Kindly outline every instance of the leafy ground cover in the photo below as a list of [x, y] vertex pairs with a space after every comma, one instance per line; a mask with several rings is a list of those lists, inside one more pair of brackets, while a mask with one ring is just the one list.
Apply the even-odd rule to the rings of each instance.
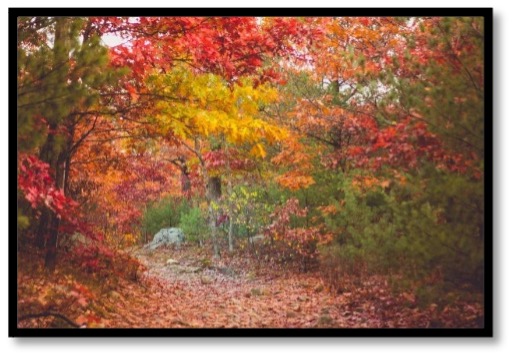
[[72, 262], [66, 261], [53, 272], [44, 271], [42, 261], [35, 261], [30, 257], [42, 258], [33, 252], [20, 253], [19, 290], [19, 316], [45, 314], [49, 316], [29, 317], [19, 322], [19, 327], [68, 327], [73, 325], [67, 320], [50, 314], [59, 314], [81, 327], [122, 328], [311, 328], [347, 328], [482, 327], [482, 308], [479, 302], [458, 302], [442, 308], [434, 304], [424, 308], [419, 307], [416, 296], [408, 291], [394, 295], [386, 279], [379, 276], [362, 279], [348, 279], [344, 291], [337, 293], [327, 287], [317, 272], [300, 274], [288, 271], [280, 271], [257, 261], [251, 256], [223, 256], [217, 261], [211, 261], [208, 251], [193, 246], [186, 246], [180, 249], [163, 249], [153, 252], [134, 248], [132, 253], [142, 264], [136, 279], [107, 277], [102, 279], [78, 273]]

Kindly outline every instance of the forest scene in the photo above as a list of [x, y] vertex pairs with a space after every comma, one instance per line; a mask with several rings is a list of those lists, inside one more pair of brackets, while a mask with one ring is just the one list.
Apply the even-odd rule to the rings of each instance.
[[22, 17], [17, 17], [17, 328], [484, 328], [485, 243], [484, 148], [484, 17]]

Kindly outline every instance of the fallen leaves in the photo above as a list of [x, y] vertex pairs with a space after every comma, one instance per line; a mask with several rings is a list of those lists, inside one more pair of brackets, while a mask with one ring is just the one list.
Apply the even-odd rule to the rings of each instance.
[[[105, 289], [97, 285], [88, 286], [73, 276], [59, 273], [42, 275], [34, 278], [34, 274], [44, 273], [21, 271], [19, 275], [19, 313], [26, 313], [51, 308], [63, 312], [82, 327], [135, 328], [259, 328], [381, 328], [476, 327], [483, 326], [483, 312], [480, 304], [473, 302], [458, 302], [441, 309], [434, 303], [424, 309], [418, 308], [415, 295], [407, 291], [394, 295], [383, 277], [373, 277], [360, 281], [350, 281], [346, 287], [347, 291], [337, 294], [326, 288], [317, 273], [271, 273], [271, 269], [259, 268], [237, 257], [220, 260], [198, 273], [180, 271], [180, 267], [195, 267], [202, 257], [193, 247], [179, 250], [163, 249], [158, 252], [138, 253], [139, 260], [149, 268], [140, 282], [133, 282], [123, 279], [119, 280], [116, 288]], [[48, 319], [25, 320], [19, 325], [26, 327], [52, 327], [54, 323]], [[173, 255], [176, 263], [172, 266], [165, 261]], [[218, 269], [233, 269], [231, 277]], [[253, 276], [248, 275], [252, 270]]]

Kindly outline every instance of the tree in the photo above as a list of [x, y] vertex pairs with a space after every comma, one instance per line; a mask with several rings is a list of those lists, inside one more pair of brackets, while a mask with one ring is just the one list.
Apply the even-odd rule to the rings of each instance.
[[[482, 278], [483, 211], [482, 188], [484, 115], [483, 98], [483, 30], [481, 19], [474, 18], [352, 19], [344, 18], [324, 20], [328, 36], [317, 44], [312, 76], [294, 74], [285, 95], [286, 103], [300, 97], [300, 106], [290, 106], [289, 121], [291, 127], [305, 138], [303, 153], [318, 155], [320, 164], [327, 169], [339, 169], [353, 179], [354, 185], [362, 189], [355, 206], [352, 201], [353, 186], [340, 186], [344, 199], [337, 198], [328, 203], [326, 218], [338, 217], [343, 221], [328, 229], [334, 236], [343, 235], [339, 245], [355, 251], [346, 253], [346, 262], [362, 253], [366, 259], [372, 248], [386, 249], [379, 255], [386, 259], [389, 246], [404, 253], [413, 276], [424, 277], [437, 268], [443, 271], [445, 280], [457, 282], [457, 278], [478, 285]], [[385, 238], [386, 221], [400, 225]], [[396, 240], [404, 239], [406, 247], [396, 247]], [[379, 225], [377, 234], [371, 221]], [[370, 204], [376, 204], [373, 213]], [[447, 190], [436, 191], [441, 186]], [[360, 218], [352, 215], [365, 214]]]
[[275, 99], [276, 93], [272, 87], [265, 85], [253, 86], [251, 79], [240, 79], [241, 85], [236, 85], [230, 88], [220, 76], [209, 74], [199, 74], [187, 68], [178, 67], [164, 75], [156, 75], [149, 78], [149, 91], [155, 93], [157, 97], [164, 99], [157, 102], [154, 112], [153, 121], [158, 132], [164, 137], [171, 137], [189, 151], [199, 165], [206, 191], [205, 195], [210, 205], [210, 221], [215, 254], [219, 253], [216, 238], [216, 225], [220, 207], [219, 200], [222, 195], [221, 175], [227, 170], [236, 170], [240, 167], [245, 167], [247, 162], [242, 152], [228, 146], [237, 145], [251, 155], [251, 159], [263, 159], [266, 155], [263, 142], [276, 143], [287, 136], [286, 130], [260, 119], [260, 109]]
[[[79, 143], [74, 143], [75, 129], [80, 122], [88, 122], [92, 120], [90, 113], [91, 109], [98, 108], [101, 85], [105, 85], [113, 74], [104, 70], [107, 60], [107, 50], [100, 45], [100, 38], [91, 32], [91, 22], [81, 18], [68, 18], [64, 17], [48, 18], [19, 18], [18, 23], [19, 40], [18, 45], [18, 152], [38, 153], [37, 157], [44, 163], [49, 164], [49, 173], [55, 183], [46, 185], [53, 188], [65, 198], [68, 194], [70, 167], [70, 159]], [[46, 265], [50, 268], [55, 267], [56, 248], [62, 214], [57, 213], [54, 207], [48, 206], [42, 209], [36, 234], [36, 240], [40, 246], [46, 246]], [[80, 143], [88, 133], [79, 139]]]

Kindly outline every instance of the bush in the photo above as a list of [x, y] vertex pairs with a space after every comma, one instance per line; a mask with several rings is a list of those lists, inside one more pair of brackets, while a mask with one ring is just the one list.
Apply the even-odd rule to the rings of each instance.
[[186, 200], [172, 197], [167, 197], [158, 202], [148, 206], [143, 215], [142, 225], [146, 234], [152, 236], [157, 233], [160, 229], [170, 227], [180, 227], [181, 215], [189, 210], [190, 206]]
[[199, 244], [203, 244], [203, 242], [209, 238], [210, 232], [207, 220], [207, 216], [202, 212], [200, 208], [194, 207], [187, 211], [182, 214], [180, 219], [179, 226], [183, 231], [186, 237], [186, 241], [194, 242], [198, 242]]
[[270, 224], [270, 215], [274, 206], [268, 203], [268, 194], [264, 189], [257, 186], [250, 186], [242, 184], [234, 187], [230, 193], [222, 204], [223, 211], [231, 215], [233, 223], [233, 235], [237, 238], [244, 238], [248, 239], [260, 233], [264, 227]]
[[335, 286], [346, 276], [358, 276], [376, 274], [388, 274], [413, 280], [417, 286], [447, 289], [472, 289], [481, 290], [484, 276], [483, 258], [483, 209], [482, 183], [458, 174], [444, 173], [434, 169], [427, 169], [416, 176], [406, 176], [404, 182], [393, 183], [388, 188], [372, 187], [364, 191], [354, 186], [352, 180], [343, 180], [342, 184], [345, 194], [344, 200], [332, 204], [334, 211], [324, 215], [326, 230], [334, 236], [332, 246], [320, 247], [322, 270], [328, 280]]
[[272, 250], [272, 256], [283, 263], [290, 262], [301, 266], [301, 270], [305, 271], [312, 267], [315, 263], [318, 255], [317, 250], [317, 243], [321, 241], [321, 237], [319, 233], [319, 228], [307, 226], [295, 226], [296, 223], [306, 223], [298, 220], [306, 218], [309, 209], [301, 207], [297, 198], [291, 198], [282, 205], [277, 207], [271, 216], [274, 220], [272, 224], [266, 228], [264, 233], [273, 241], [269, 243]]

